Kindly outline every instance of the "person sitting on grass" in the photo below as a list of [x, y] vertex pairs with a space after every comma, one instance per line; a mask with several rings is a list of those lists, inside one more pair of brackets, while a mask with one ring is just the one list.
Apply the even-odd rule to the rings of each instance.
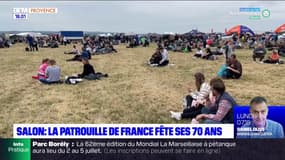
[[223, 55], [224, 53], [224, 49], [220, 46], [218, 46], [213, 53], [215, 55]]
[[149, 65], [153, 67], [160, 67], [165, 66], [169, 64], [168, 53], [168, 52], [164, 47], [160, 46], [159, 46], [156, 51], [152, 56], [150, 60], [148, 62]]
[[88, 52], [84, 46], [82, 49], [82, 53], [80, 54], [75, 55], [73, 58], [65, 60], [68, 61], [80, 61], [81, 63], [82, 58], [91, 59], [91, 53], [89, 51]]
[[71, 52], [64, 52], [64, 54], [80, 54], [78, 48], [77, 50], [76, 45], [73, 45], [73, 48]]
[[80, 74], [75, 75], [71, 76], [66, 76], [65, 79], [65, 83], [70, 84], [77, 84], [77, 83], [82, 81], [84, 79], [82, 78], [89, 80], [94, 80], [99, 79], [96, 75], [94, 68], [89, 62], [87, 58], [82, 58], [81, 61], [83, 64], [83, 72]]
[[148, 63], [149, 65], [154, 66], [158, 66], [159, 62], [162, 60], [162, 56], [159, 50], [159, 48], [157, 48], [156, 51], [151, 57]]
[[78, 74], [78, 77], [90, 80], [92, 80], [96, 79], [95, 71], [93, 67], [89, 62], [87, 58], [82, 58], [83, 68], [83, 72], [80, 74]]
[[273, 64], [278, 64], [279, 63], [279, 59], [280, 57], [278, 53], [278, 50], [274, 49], [272, 53], [268, 58], [268, 59], [262, 62], [266, 63]]
[[242, 75], [242, 66], [241, 64], [237, 59], [235, 54], [232, 54], [230, 57], [229, 61], [229, 65], [227, 67], [227, 77], [225, 78], [234, 79], [239, 79]]
[[201, 109], [204, 107], [203, 102], [207, 99], [209, 98], [210, 88], [209, 84], [206, 82], [205, 81], [205, 76], [201, 73], [199, 72], [194, 74], [196, 86], [197, 91], [192, 91], [191, 87], [190, 89], [189, 87], [188, 90], [190, 94], [186, 96], [183, 100], [183, 112], [176, 112], [170, 111], [171, 115], [171, 117], [177, 120], [179, 120], [189, 118], [193, 118], [200, 114], [201, 114]]
[[285, 56], [285, 44], [284, 43], [280, 45], [278, 49], [278, 54], [281, 56]]
[[230, 64], [230, 59], [227, 59], [225, 64], [222, 65], [217, 73], [217, 76], [221, 78], [227, 78], [228, 76], [228, 72], [227, 68]]
[[201, 58], [204, 54], [205, 56], [205, 54], [201, 48], [199, 47], [198, 46], [197, 51], [194, 55], [194, 57]]
[[205, 107], [203, 107], [201, 111], [203, 113], [199, 115], [195, 117], [197, 118], [192, 119], [192, 123], [217, 123], [233, 123], [234, 116], [233, 113], [233, 108], [238, 105], [237, 104], [233, 97], [228, 93], [226, 92], [226, 88], [224, 83], [222, 79], [218, 78], [213, 78], [210, 82], [211, 91], [210, 94], [209, 98], [205, 103]]
[[262, 63], [262, 61], [264, 58], [266, 53], [266, 49], [261, 45], [263, 44], [258, 44], [257, 49], [256, 47], [253, 51], [253, 56], [252, 56], [254, 61], [256, 62], [256, 58], [259, 58], [259, 62]]
[[83, 78], [89, 80], [93, 80], [100, 79], [102, 77], [108, 77], [108, 74], [103, 74], [99, 72], [95, 73], [94, 67], [90, 64], [87, 58], [82, 58], [83, 67], [83, 71], [80, 75], [79, 73], [78, 76], [79, 78]]
[[38, 72], [37, 76], [32, 76], [32, 78], [37, 79], [46, 78], [45, 74], [46, 72], [46, 70], [48, 66], [49, 59], [47, 58], [46, 58], [42, 60], [42, 64], [40, 66], [38, 70]]
[[82, 58], [80, 53], [79, 53], [77, 54], [73, 57], [73, 58], [65, 60], [68, 61], [81, 61]]
[[136, 42], [136, 40], [135, 39], [131, 39], [128, 46], [125, 48], [132, 48], [137, 47]]
[[168, 51], [164, 48], [162, 47], [160, 48], [159, 49], [160, 53], [162, 57], [162, 58], [159, 63], [158, 66], [162, 67], [163, 66], [167, 66], [169, 63]]
[[106, 44], [105, 51], [105, 53], [110, 53], [114, 52], [117, 53], [117, 51], [113, 46], [112, 44]]
[[189, 42], [186, 42], [182, 44], [181, 52], [182, 51], [184, 53], [192, 52], [191, 46]]
[[90, 59], [91, 59], [91, 54], [89, 50], [87, 50], [87, 47], [83, 47], [81, 55], [81, 58]]
[[205, 51], [204, 55], [202, 55], [202, 59], [204, 59], [208, 60], [213, 59], [214, 60], [213, 56], [214, 58], [214, 56], [210, 48], [208, 46], [206, 49], [206, 53]]
[[56, 61], [52, 59], [48, 61], [49, 66], [46, 69], [45, 74], [46, 78], [40, 78], [39, 81], [45, 84], [51, 84], [58, 83], [62, 82], [60, 80], [61, 71], [60, 67], [56, 65]]

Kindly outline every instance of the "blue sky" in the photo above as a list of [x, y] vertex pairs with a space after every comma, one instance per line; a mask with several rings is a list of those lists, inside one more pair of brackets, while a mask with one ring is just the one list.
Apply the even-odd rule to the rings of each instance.
[[[128, 1], [98, 2], [94, 1], [78, 2], [33, 2], [10, 2], [0, 1], [0, 31], [17, 30], [15, 31], [27, 30], [31, 31], [44, 30], [50, 31], [69, 30], [99, 31], [108, 32], [127, 32], [144, 33], [155, 32], [159, 33], [168, 32], [184, 33], [189, 31], [194, 28], [204, 32], [210, 32], [212, 28], [214, 31], [223, 32], [227, 27], [228, 29], [237, 24], [247, 25], [255, 31], [260, 32], [272, 30], [285, 22], [284, 14], [285, 2], [280, 1], [262, 2], [247, 1], [245, 2], [233, 1], [229, 2], [225, 1], [200, 1], [173, 1], [159, 2], [149, 1], [134, 2]], [[53, 15], [51, 14], [37, 14], [29, 15], [28, 20], [14, 20], [12, 17], [13, 8], [22, 8], [43, 7], [53, 7], [58, 8], [58, 13]], [[231, 12], [237, 13], [240, 7], [259, 7], [262, 9], [269, 9], [271, 13], [270, 18], [262, 18], [259, 20], [250, 20], [248, 15], [232, 15]]]

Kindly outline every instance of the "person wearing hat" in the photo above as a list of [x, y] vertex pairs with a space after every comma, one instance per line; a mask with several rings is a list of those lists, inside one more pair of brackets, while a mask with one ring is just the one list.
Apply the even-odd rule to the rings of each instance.
[[278, 50], [276, 49], [274, 49], [272, 53], [268, 58], [268, 59], [262, 62], [272, 64], [278, 64], [279, 63], [279, 59], [280, 57], [278, 53]]

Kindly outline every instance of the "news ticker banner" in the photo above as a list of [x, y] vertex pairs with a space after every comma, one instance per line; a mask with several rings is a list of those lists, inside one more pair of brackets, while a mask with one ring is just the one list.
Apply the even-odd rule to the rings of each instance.
[[225, 160], [229, 159], [234, 160], [252, 160], [252, 158], [261, 160], [265, 159], [276, 160], [283, 160], [285, 155], [284, 149], [285, 147], [285, 139], [280, 140], [274, 139], [215, 139], [217, 140], [211, 139], [0, 139], [0, 159], [5, 160], [77, 160], [81, 159], [88, 160], [98, 159], [107, 160], [121, 159], [125, 160], [144, 159], [153, 160], [184, 159], [190, 159]]
[[188, 139], [186, 138], [195, 139], [229, 139], [234, 138], [234, 124], [14, 124], [13, 131], [13, 138], [54, 138], [52, 139], [60, 138], [68, 138], [77, 139], [81, 138], [104, 139], [108, 139], [112, 138], [117, 139], [123, 139], [127, 138], [136, 139]]
[[[110, 138], [120, 139], [125, 138], [132, 138], [149, 139], [153, 138], [168, 139], [184, 139], [188, 138], [193, 139], [212, 139], [245, 138], [284, 138], [285, 119], [282, 117], [285, 113], [285, 106], [272, 106], [268, 107], [268, 112], [261, 114], [253, 119], [249, 106], [240, 106], [234, 108], [234, 124], [14, 124], [13, 133], [13, 138], [103, 138], [101, 139]], [[267, 124], [263, 127], [255, 127], [255, 123], [263, 123]]]

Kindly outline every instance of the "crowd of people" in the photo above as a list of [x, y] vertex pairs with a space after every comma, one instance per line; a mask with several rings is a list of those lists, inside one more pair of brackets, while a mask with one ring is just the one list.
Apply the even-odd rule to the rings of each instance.
[[117, 53], [117, 50], [114, 48], [113, 43], [116, 41], [109, 37], [101, 37], [97, 36], [95, 37], [85, 37], [83, 42], [84, 46], [90, 53], [91, 54], [104, 54], [113, 53]]
[[28, 34], [25, 39], [27, 46], [25, 49], [27, 51], [39, 51], [39, 48], [58, 48], [60, 44], [60, 42], [59, 37], [55, 35], [51, 35], [47, 37], [39, 37], [33, 36]]
[[[236, 54], [234, 54], [234, 50], [232, 44], [234, 44], [230, 41], [225, 41], [223, 47], [219, 46], [215, 48], [215, 51], [212, 51], [210, 46], [212, 42], [208, 44], [205, 45], [205, 48], [203, 48], [203, 45], [198, 47], [196, 53], [192, 55], [194, 56], [192, 57], [208, 60], [217, 60], [219, 56], [223, 55], [225, 59], [225, 64], [223, 64], [217, 74], [218, 76], [219, 77], [227, 79], [237, 79], [241, 78], [242, 74], [242, 65], [240, 61], [237, 58]], [[163, 44], [159, 42], [157, 45], [158, 46], [154, 54], [153, 54], [148, 62], [149, 65], [153, 67], [158, 66], [158, 67], [163, 66], [167, 66], [169, 63], [169, 57], [167, 48], [170, 47], [166, 44]]]
[[[234, 49], [243, 48], [243, 42], [248, 43], [249, 49], [252, 48], [252, 57], [253, 61], [258, 61], [262, 63], [280, 64], [280, 55], [279, 57], [280, 48], [273, 48], [272, 53], [265, 59], [269, 49], [265, 47], [267, 41], [263, 39], [256, 39], [246, 36], [238, 37], [234, 35], [231, 40], [224, 41], [215, 36], [212, 41], [210, 37], [204, 36], [200, 36], [188, 38], [186, 37], [162, 38], [155, 40], [157, 47], [154, 53], [148, 61], [148, 64], [153, 67], [161, 67], [166, 66], [170, 63], [169, 56], [169, 51], [180, 52], [192, 54], [193, 50], [196, 50], [192, 57], [208, 60], [217, 60], [219, 56], [223, 57], [225, 60], [217, 74], [217, 78], [212, 78], [208, 83], [204, 74], [199, 72], [194, 74], [195, 84], [195, 90], [190, 87], [188, 89], [189, 94], [184, 97], [182, 110], [178, 112], [170, 111], [170, 116], [176, 120], [187, 119], [191, 119], [191, 123], [233, 123], [233, 109], [237, 104], [234, 98], [226, 91], [226, 87], [223, 79], [240, 79], [243, 74], [243, 68]], [[116, 53], [117, 51], [113, 46], [113, 42], [120, 43], [124, 42], [127, 43], [127, 48], [132, 48], [140, 46], [145, 47], [149, 46], [149, 43], [155, 41], [149, 37], [129, 36], [127, 38], [117, 37], [115, 40], [108, 37], [85, 37], [83, 41], [83, 46], [80, 52], [76, 44], [74, 44], [71, 50], [63, 53], [74, 56], [66, 61], [80, 61], [83, 65], [83, 69], [82, 73], [66, 76], [64, 81], [60, 79], [61, 75], [61, 68], [57, 65], [55, 60], [51, 59], [43, 59], [42, 63], [39, 68], [38, 73], [34, 78], [45, 84], [52, 84], [65, 82], [69, 84], [76, 84], [84, 79], [89, 80], [94, 80], [109, 76], [99, 72], [95, 72], [94, 66], [89, 63], [92, 54], [97, 54]], [[34, 41], [40, 42], [32, 37], [26, 38], [31, 51], [35, 49]], [[70, 42], [65, 41], [64, 46]]]
[[[233, 123], [233, 107], [237, 105], [235, 100], [226, 90], [225, 84], [221, 78], [228, 79], [237, 79], [241, 78], [242, 74], [242, 65], [234, 52], [235, 47], [233, 41], [225, 41], [223, 47], [219, 46], [214, 46], [213, 42], [206, 40], [204, 44], [201, 38], [201, 44], [200, 39], [196, 39], [198, 46], [193, 46], [193, 41], [189, 42], [185, 41], [185, 43], [188, 43], [187, 47], [190, 52], [195, 48], [197, 49], [197, 52], [193, 54], [194, 57], [209, 60], [216, 60], [218, 56], [224, 55], [225, 63], [223, 66], [223, 70], [218, 72], [218, 75], [220, 78], [215, 78], [211, 79], [210, 83], [207, 83], [204, 74], [199, 72], [194, 75], [195, 81], [196, 90], [195, 91], [190, 88], [188, 89], [189, 93], [183, 100], [183, 108], [181, 112], [170, 111], [170, 116], [176, 120], [187, 119], [192, 119], [192, 123]], [[167, 39], [164, 43], [158, 42], [158, 47], [155, 52], [150, 58], [149, 63], [152, 66], [161, 66], [163, 57], [168, 57], [168, 52], [167, 50], [177, 51], [175, 47], [180, 45], [174, 44], [172, 43], [184, 42], [179, 39], [170, 43]], [[216, 48], [212, 51], [213, 46]], [[167, 56], [163, 56], [166, 52]]]
[[117, 53], [117, 51], [112, 44], [112, 40], [109, 39], [105, 37], [85, 37], [83, 41], [83, 46], [80, 52], [79, 50], [78, 50], [76, 45], [73, 45], [73, 47], [71, 51], [64, 52], [64, 54], [70, 54], [74, 55], [74, 57], [70, 59], [67, 59], [67, 61], [81, 61], [82, 58], [91, 59], [92, 55], [104, 54], [113, 53]]
[[[75, 74], [71, 76], [65, 76], [65, 79], [63, 80], [60, 79], [61, 75], [61, 68], [57, 65], [55, 60], [51, 59], [43, 59], [42, 63], [39, 68], [38, 74], [31, 78], [37, 79], [41, 82], [45, 84], [51, 84], [62, 83], [64, 82], [68, 84], [75, 84], [82, 81], [83, 79], [90, 80], [95, 80], [100, 79], [104, 77], [108, 77], [108, 74], [104, 74], [100, 72], [96, 72], [93, 66], [88, 62], [91, 58], [92, 54], [100, 53], [104, 53], [117, 52], [117, 50], [112, 46], [111, 39], [104, 37], [85, 37], [82, 41], [82, 47], [80, 52], [77, 46], [78, 42], [76, 40], [71, 50], [72, 51], [64, 52], [64, 54], [69, 54], [74, 56], [66, 61], [78, 61], [83, 63], [83, 71], [79, 74]], [[66, 39], [65, 40], [57, 36], [51, 36], [50, 39], [56, 42], [57, 45], [67, 45], [72, 43]], [[28, 35], [26, 38], [28, 44], [30, 48], [27, 50], [34, 51], [35, 43], [36, 40], [38, 44], [38, 39], [34, 37]]]
[[127, 44], [126, 48], [135, 48], [139, 46], [145, 47], [149, 47], [150, 43], [149, 40], [150, 42], [149, 38], [148, 38], [144, 36], [140, 37], [137, 35], [133, 35], [135, 36], [130, 36], [126, 37], [126, 40]]

